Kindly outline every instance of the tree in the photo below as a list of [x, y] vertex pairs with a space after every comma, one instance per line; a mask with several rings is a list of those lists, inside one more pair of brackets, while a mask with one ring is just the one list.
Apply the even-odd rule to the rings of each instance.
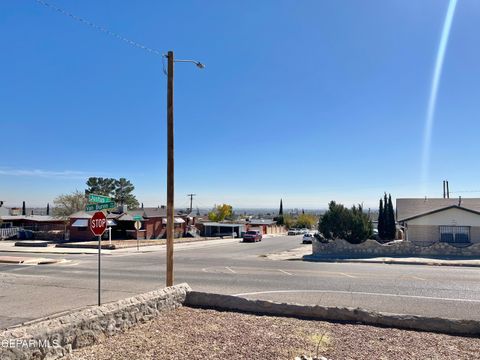
[[349, 216], [348, 209], [342, 205], [338, 204], [334, 201], [329, 202], [329, 208], [322, 217], [319, 223], [319, 231], [324, 235], [326, 239], [345, 239], [347, 235]]
[[317, 220], [318, 219], [314, 216], [315, 215], [302, 213], [297, 219], [295, 225], [296, 228], [305, 228], [310, 229], [316, 224]]
[[381, 199], [380, 198], [379, 205], [378, 225], [378, 237], [379, 235], [380, 239], [384, 239], [385, 237], [385, 216], [383, 204], [383, 200]]
[[113, 198], [115, 202], [120, 205], [127, 205], [127, 208], [134, 209], [139, 207], [139, 203], [133, 194], [134, 186], [131, 182], [125, 178], [116, 179], [112, 178], [90, 177], [85, 184], [89, 187], [84, 191], [88, 194], [96, 194], [106, 196]]
[[60, 217], [67, 217], [71, 215], [76, 212], [84, 210], [87, 203], [84, 193], [77, 190], [70, 194], [63, 194], [54, 199], [54, 204], [53, 215]]
[[329, 204], [329, 208], [325, 214], [323, 215], [319, 224], [319, 230], [326, 239], [336, 240], [334, 239], [343, 239], [351, 243], [357, 244], [363, 242], [371, 236], [373, 232], [372, 224], [367, 214], [363, 210], [362, 206], [360, 204], [358, 207], [354, 206], [350, 209], [345, 208], [343, 205], [331, 201]]
[[86, 191], [87, 194], [94, 194], [106, 196], [111, 197], [115, 190], [115, 179], [111, 178], [91, 177], [87, 180], [86, 184], [88, 187]]
[[135, 188], [132, 183], [128, 180], [124, 178], [121, 178], [117, 180], [116, 179], [114, 184], [115, 188], [114, 193], [114, 197], [115, 201], [121, 205], [127, 205], [128, 208], [133, 209], [139, 207], [139, 203], [135, 197], [132, 193]]
[[49, 203], [47, 203], [46, 214], [47, 216], [50, 215], [50, 208]]
[[279, 215], [279, 216], [283, 216], [283, 202], [281, 198], [280, 202]]
[[349, 230], [345, 240], [351, 243], [356, 244], [360, 243], [370, 238], [373, 233], [373, 227], [371, 222], [367, 214], [363, 212], [363, 209], [361, 205], [357, 207], [353, 206], [350, 212], [350, 219]]
[[396, 229], [395, 214], [391, 197], [391, 194], [387, 195], [385, 192], [383, 199], [384, 200], [380, 199], [380, 204], [378, 222], [378, 231], [380, 239], [385, 240], [391, 240], [395, 239], [396, 233]]
[[386, 235], [388, 240], [394, 240], [396, 236], [396, 228], [395, 215], [393, 207], [392, 199], [391, 198], [391, 194], [389, 194], [388, 200], [388, 204], [387, 209], [388, 207], [388, 213], [387, 211], [388, 216], [386, 220]]
[[26, 214], [26, 206], [25, 201], [23, 201], [22, 208], [22, 215], [25, 216]]
[[231, 218], [233, 214], [233, 209], [231, 205], [226, 204], [222, 204], [222, 205], [215, 206], [208, 214], [208, 216], [209, 220], [217, 222], [225, 220], [227, 218]]
[[295, 221], [293, 217], [291, 215], [287, 214], [282, 216], [282, 224], [280, 225], [283, 225], [288, 229], [293, 227], [295, 223]]

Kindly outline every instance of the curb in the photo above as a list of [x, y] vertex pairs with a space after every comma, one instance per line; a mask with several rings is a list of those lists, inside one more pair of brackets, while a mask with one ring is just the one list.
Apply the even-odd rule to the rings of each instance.
[[380, 264], [388, 264], [411, 265], [417, 265], [440, 266], [448, 266], [471, 267], [480, 267], [480, 264], [476, 264], [460, 262], [455, 262], [459, 260], [442, 260], [445, 261], [451, 261], [450, 263], [446, 262], [438, 262], [435, 258], [430, 261], [421, 261], [417, 262], [415, 261], [390, 259], [386, 260], [357, 259], [328, 258], [315, 257], [310, 255], [305, 255], [307, 256], [303, 256], [302, 260], [312, 262], [327, 262], [350, 263], [357, 263]]
[[1, 257], [0, 258], [0, 264], [5, 264], [28, 265], [36, 265], [53, 264], [58, 263], [63, 261], [63, 259], [55, 259], [43, 258], [35, 257], [37, 258], [27, 257], [19, 257], [7, 256], [3, 256]]
[[361, 323], [369, 325], [442, 333], [456, 335], [476, 336], [480, 335], [480, 321], [472, 320], [463, 320], [417, 316], [413, 315], [382, 313], [357, 308], [314, 306], [272, 302], [263, 300], [252, 300], [230, 295], [224, 295], [193, 291], [189, 291], [187, 295], [184, 305], [197, 308], [213, 309], [227, 311], [233, 311], [254, 314], [320, 320], [345, 323]]

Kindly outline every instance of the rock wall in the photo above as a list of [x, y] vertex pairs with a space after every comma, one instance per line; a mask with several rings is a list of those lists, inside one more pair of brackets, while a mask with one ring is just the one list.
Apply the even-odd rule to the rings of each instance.
[[182, 306], [185, 300], [187, 292], [191, 290], [187, 284], [181, 284], [176, 286], [170, 287], [95, 307], [89, 307], [50, 319], [39, 320], [31, 324], [8, 329], [0, 334], [0, 359], [4, 360], [19, 359], [55, 359], [67, 355], [73, 349], [90, 345], [95, 343], [107, 336], [129, 328], [138, 323], [150, 320], [161, 312]]
[[360, 323], [371, 325], [437, 332], [449, 334], [476, 336], [480, 335], [480, 321], [437, 318], [411, 315], [381, 313], [357, 308], [316, 306], [283, 303], [261, 300], [251, 300], [235, 296], [192, 291], [187, 294], [185, 306], [228, 311], [232, 311], [275, 316], [288, 316], [300, 318], [333, 321], [337, 322]]
[[478, 243], [463, 247], [458, 247], [445, 243], [435, 243], [431, 245], [424, 246], [416, 245], [408, 241], [401, 241], [385, 244], [381, 244], [374, 240], [368, 240], [360, 244], [351, 244], [344, 240], [337, 240], [326, 243], [319, 242], [318, 240], [314, 240], [312, 246], [313, 252], [313, 256], [328, 258], [348, 258], [383, 257], [441, 257], [464, 258], [480, 258], [480, 244]]

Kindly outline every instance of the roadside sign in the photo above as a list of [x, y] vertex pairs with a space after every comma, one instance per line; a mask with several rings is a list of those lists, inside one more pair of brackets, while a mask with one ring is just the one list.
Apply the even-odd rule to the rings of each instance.
[[142, 216], [138, 215], [134, 215], [136, 216], [133, 216], [133, 220], [137, 221], [141, 221], [143, 219]]
[[107, 225], [107, 220], [105, 215], [101, 212], [96, 212], [90, 220], [90, 229], [94, 235], [99, 236], [99, 237], [103, 234], [106, 229]]
[[105, 203], [87, 204], [84, 211], [97, 211], [115, 208], [116, 204], [114, 201], [112, 201]]
[[134, 225], [136, 230], [140, 230], [142, 225], [140, 221], [136, 220]]
[[93, 194], [89, 194], [89, 199], [88, 197], [89, 202], [98, 203], [107, 203], [112, 202], [112, 200], [111, 198], [106, 196]]

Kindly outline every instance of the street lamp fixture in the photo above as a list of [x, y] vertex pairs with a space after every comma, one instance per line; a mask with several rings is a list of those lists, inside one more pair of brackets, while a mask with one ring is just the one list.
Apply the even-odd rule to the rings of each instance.
[[[195, 64], [198, 68], [203, 69], [205, 68], [205, 65], [202, 63], [198, 61], [192, 60], [174, 60], [174, 62], [178, 62], [191, 63]], [[168, 58], [168, 55], [167, 56]]]
[[166, 228], [167, 232], [166, 251], [166, 287], [173, 286], [173, 249], [174, 227], [174, 117], [173, 94], [174, 63], [179, 62], [192, 63], [201, 69], [205, 68], [205, 65], [198, 61], [192, 60], [174, 60], [174, 56], [173, 51], [169, 51], [165, 56], [168, 60], [167, 79], [167, 219]]

